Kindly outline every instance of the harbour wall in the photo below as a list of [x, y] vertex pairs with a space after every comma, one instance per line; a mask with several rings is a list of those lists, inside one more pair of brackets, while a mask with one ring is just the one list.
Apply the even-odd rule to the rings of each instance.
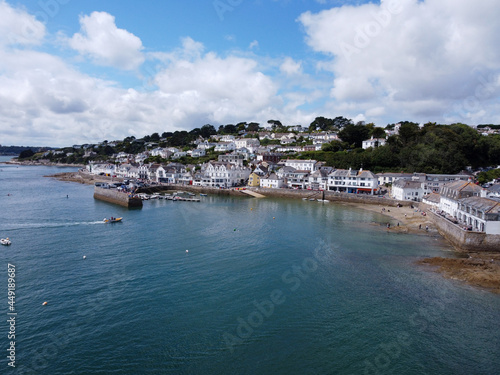
[[[380, 205], [394, 207], [398, 205], [405, 206], [416, 205], [416, 202], [403, 201], [399, 201], [382, 197], [362, 194], [356, 194], [340, 193], [329, 191], [325, 191], [325, 199], [334, 202], [341, 202]], [[196, 193], [201, 193], [213, 195], [228, 196], [249, 196], [241, 191], [232, 189], [221, 189], [188, 185], [169, 184], [167, 185], [162, 185], [145, 188], [141, 188], [138, 192], [149, 193], [158, 193], [164, 191], [184, 191]], [[322, 191], [284, 189], [262, 188], [253, 188], [246, 187], [247, 190], [253, 191], [268, 197], [279, 198], [298, 199], [307, 198], [322, 199]]]
[[500, 235], [487, 234], [483, 232], [476, 232], [463, 230], [459, 225], [455, 224], [439, 215], [438, 215], [433, 212], [428, 210], [428, 216], [435, 225], [441, 235], [449, 241], [457, 250], [465, 252], [500, 252]]
[[136, 197], [129, 197], [127, 193], [121, 192], [114, 189], [106, 189], [95, 187], [94, 190], [94, 199], [96, 199], [115, 204], [130, 208], [137, 207], [142, 207], [143, 204], [141, 199]]

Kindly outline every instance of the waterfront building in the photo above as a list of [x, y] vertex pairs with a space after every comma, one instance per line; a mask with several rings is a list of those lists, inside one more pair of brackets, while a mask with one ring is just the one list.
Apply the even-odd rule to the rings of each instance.
[[327, 168], [321, 168], [309, 174], [309, 179], [308, 188], [312, 189], [313, 190], [327, 190], [328, 188], [328, 176], [331, 171]]
[[374, 195], [378, 190], [378, 179], [376, 175], [371, 172], [360, 169], [359, 171], [350, 169], [348, 170], [335, 170], [328, 175], [328, 190], [332, 191], [358, 194], [361, 193]]
[[461, 199], [472, 197], [476, 197], [485, 196], [485, 192], [483, 188], [471, 182], [458, 181], [454, 181], [445, 185], [441, 187], [440, 193], [441, 197], [439, 207], [440, 210], [454, 218], [457, 218], [458, 213], [459, 201]]
[[248, 180], [248, 184], [246, 184], [250, 187], [259, 187], [260, 185], [260, 181], [261, 179], [259, 175], [254, 172], [250, 174]]
[[467, 230], [468, 229], [481, 232], [488, 234], [500, 235], [500, 200], [472, 196], [458, 200], [457, 217], [459, 224], [464, 224]]
[[307, 189], [307, 188], [309, 184], [309, 177], [310, 171], [308, 170], [295, 170], [286, 174], [285, 181], [286, 186], [291, 189]]
[[386, 184], [393, 184], [396, 180], [400, 179], [405, 180], [411, 180], [413, 176], [413, 174], [409, 173], [379, 173], [377, 174], [378, 182], [379, 186], [382, 186]]
[[268, 176], [260, 178], [260, 187], [265, 188], [274, 188], [276, 189], [281, 188], [285, 186], [284, 180], [276, 175], [276, 173], [272, 173]]
[[425, 181], [424, 188], [426, 194], [433, 192], [438, 193], [443, 186], [451, 182], [456, 181], [472, 181], [474, 177], [473, 175], [465, 171], [458, 174], [419, 174], [415, 173], [413, 179], [420, 178], [424, 183]]
[[421, 201], [424, 195], [423, 183], [418, 181], [414, 181], [403, 179], [399, 179], [392, 183], [391, 198], [399, 200]]
[[202, 186], [215, 187], [222, 187], [226, 188], [242, 184], [247, 180], [251, 172], [248, 167], [233, 164], [218, 162], [209, 162], [202, 167], [203, 175]]

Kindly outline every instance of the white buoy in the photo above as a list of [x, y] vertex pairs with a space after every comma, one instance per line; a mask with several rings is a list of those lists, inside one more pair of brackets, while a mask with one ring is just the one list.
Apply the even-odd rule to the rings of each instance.
[[86, 257], [87, 256], [83, 255], [83, 259], [86, 259]]
[[190, 252], [188, 251], [190, 250], [186, 250], [186, 253]]

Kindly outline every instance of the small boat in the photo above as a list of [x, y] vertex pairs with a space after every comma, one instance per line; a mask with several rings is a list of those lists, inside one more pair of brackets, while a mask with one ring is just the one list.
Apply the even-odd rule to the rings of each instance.
[[208, 196], [208, 194], [202, 193], [200, 193], [200, 196]]
[[111, 217], [110, 219], [105, 218], [103, 221], [106, 223], [111, 223], [122, 222], [122, 217], [118, 218]]
[[302, 200], [307, 201], [307, 198], [305, 197], [303, 198], [302, 199]]
[[6, 238], [4, 238], [0, 239], [0, 244], [6, 246], [12, 245], [11, 244], [11, 242], [8, 237]]

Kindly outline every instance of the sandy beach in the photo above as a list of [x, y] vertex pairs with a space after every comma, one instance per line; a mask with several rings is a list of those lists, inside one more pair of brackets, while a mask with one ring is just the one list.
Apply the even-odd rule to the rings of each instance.
[[[424, 212], [422, 212], [417, 208], [418, 204], [416, 204], [415, 208], [407, 207], [392, 207], [383, 204], [377, 205], [353, 203], [344, 203], [365, 210], [379, 213], [386, 216], [392, 220], [388, 220], [390, 223], [389, 231], [404, 233], [423, 234], [436, 234], [437, 230], [433, 226], [431, 221]], [[426, 226], [428, 229], [426, 232]]]

